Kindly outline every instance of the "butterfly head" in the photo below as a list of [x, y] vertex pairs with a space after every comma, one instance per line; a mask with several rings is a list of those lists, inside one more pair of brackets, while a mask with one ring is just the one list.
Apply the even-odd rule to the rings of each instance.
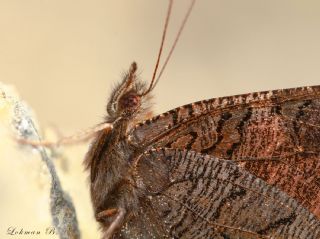
[[147, 91], [147, 87], [145, 83], [138, 79], [136, 74], [137, 68], [137, 64], [133, 61], [128, 72], [124, 77], [123, 80], [114, 90], [109, 100], [107, 107], [108, 116], [108, 120], [113, 121], [120, 117], [129, 119], [143, 120], [150, 115], [150, 108], [151, 106], [150, 101], [152, 97], [149, 93], [145, 94]]
[[192, 0], [187, 12], [172, 46], [166, 59], [158, 75], [157, 76], [157, 72], [162, 52], [167, 29], [168, 24], [172, 7], [173, 1], [169, 1], [169, 5], [161, 42], [159, 51], [156, 63], [151, 81], [148, 88], [145, 83], [139, 80], [136, 75], [137, 68], [137, 64], [134, 62], [132, 63], [128, 73], [125, 76], [122, 82], [116, 87], [111, 96], [108, 103], [107, 108], [108, 115], [106, 121], [112, 122], [120, 118], [127, 119], [134, 123], [144, 120], [151, 117], [152, 113], [150, 110], [150, 100], [152, 97], [150, 94], [157, 84], [173, 52], [178, 41], [182, 31], [189, 16], [196, 0]]
[[139, 107], [141, 103], [141, 97], [133, 90], [130, 91], [121, 96], [118, 103], [118, 107], [120, 111], [126, 113], [124, 114], [129, 114], [135, 112]]

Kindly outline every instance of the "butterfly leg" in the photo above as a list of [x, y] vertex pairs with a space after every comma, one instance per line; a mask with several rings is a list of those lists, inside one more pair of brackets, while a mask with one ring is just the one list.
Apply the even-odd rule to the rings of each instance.
[[123, 222], [125, 217], [126, 211], [124, 208], [111, 208], [113, 209], [109, 209], [99, 212], [96, 216], [96, 217], [98, 221], [102, 221], [105, 219], [115, 216], [111, 223], [105, 232], [104, 231], [103, 239], [111, 239], [116, 230], [121, 226]]
[[116, 208], [111, 208], [113, 209], [109, 209], [99, 212], [96, 216], [97, 221], [100, 221], [107, 217], [111, 217], [115, 215], [118, 211]]
[[95, 127], [81, 132], [75, 135], [73, 135], [68, 137], [64, 137], [59, 140], [55, 142], [45, 140], [41, 141], [36, 141], [23, 138], [15, 138], [19, 143], [28, 145], [36, 147], [42, 146], [47, 147], [52, 147], [62, 145], [79, 143], [90, 139], [94, 137], [99, 131], [104, 130], [108, 131], [112, 130], [112, 124], [108, 123], [105, 123], [98, 125]]

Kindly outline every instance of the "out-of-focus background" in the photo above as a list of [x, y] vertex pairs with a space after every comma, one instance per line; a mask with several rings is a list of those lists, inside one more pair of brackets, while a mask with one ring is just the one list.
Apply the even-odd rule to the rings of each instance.
[[[0, 81], [14, 85], [22, 98], [32, 106], [42, 127], [54, 125], [66, 135], [97, 124], [103, 119], [106, 102], [115, 82], [119, 81], [123, 72], [127, 70], [133, 60], [137, 61], [141, 79], [150, 80], [159, 46], [167, 7], [167, 1], [134, 0], [107, 0], [80, 1], [50, 0], [1, 0], [0, 5]], [[171, 60], [160, 82], [155, 90], [155, 112], [160, 113], [180, 105], [203, 99], [263, 90], [320, 84], [320, 2], [316, 0], [274, 0], [270, 1], [256, 0], [198, 0]], [[23, 227], [26, 220], [31, 226], [36, 225], [43, 215], [39, 217], [33, 215], [32, 200], [27, 198], [30, 192], [23, 194], [25, 198], [16, 195], [19, 182], [14, 188], [9, 185], [17, 179], [12, 177], [14, 169], [6, 162], [8, 170], [2, 169], [1, 183], [6, 189], [6, 196], [1, 195], [0, 208], [6, 208], [6, 214], [0, 215], [0, 238], [6, 238], [6, 231], [9, 226]], [[67, 179], [65, 188], [71, 193], [80, 212], [78, 216], [85, 237], [96, 237], [91, 211], [87, 187], [78, 191], [79, 184], [86, 184], [80, 163], [86, 151], [86, 145], [82, 151], [66, 148], [70, 168], [65, 173]], [[165, 50], [169, 48], [189, 4], [187, 0], [176, 0], [174, 4]], [[23, 212], [24, 202], [30, 207], [28, 218]], [[79, 199], [86, 198], [84, 209]], [[39, 210], [45, 215], [46, 211], [38, 204]], [[22, 181], [24, 170], [18, 172]], [[29, 165], [28, 171], [38, 171]], [[24, 183], [24, 191], [28, 187], [28, 183]], [[32, 225], [30, 218], [36, 220]]]
[[[104, 115], [104, 108], [113, 83], [119, 81], [122, 72], [128, 69], [130, 63], [134, 60], [138, 63], [142, 79], [149, 80], [153, 70], [161, 36], [168, 1], [134, 0], [95, 1], [35, 0], [28, 1], [18, 0], [2, 0], [0, 6], [0, 80], [15, 85], [24, 99], [28, 101], [37, 113], [42, 124], [54, 123], [60, 128], [72, 132], [92, 125], [100, 121]], [[177, 106], [202, 99], [261, 90], [319, 84], [320, 46], [320, 2], [316, 0], [279, 0], [269, 1], [257, 0], [230, 1], [198, 0], [175, 52], [155, 92], [157, 112], [165, 111]], [[169, 47], [189, 3], [185, 0], [177, 0], [174, 5], [166, 45]]]

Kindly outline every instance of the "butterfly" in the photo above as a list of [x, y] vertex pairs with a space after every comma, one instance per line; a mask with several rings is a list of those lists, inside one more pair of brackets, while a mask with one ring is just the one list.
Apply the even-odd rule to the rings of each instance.
[[[320, 86], [268, 91], [206, 100], [185, 105], [151, 118], [151, 92], [157, 82], [155, 75], [159, 61], [159, 57], [154, 74], [149, 87], [137, 77], [137, 64], [134, 62], [120, 84], [114, 90], [107, 105], [107, 116], [104, 122], [109, 126], [99, 131], [92, 143], [85, 160], [86, 167], [90, 173], [90, 188], [92, 202], [96, 219], [100, 224], [104, 238], [275, 238], [320, 238], [320, 189]], [[170, 13], [172, 1], [170, 1], [168, 13]]]

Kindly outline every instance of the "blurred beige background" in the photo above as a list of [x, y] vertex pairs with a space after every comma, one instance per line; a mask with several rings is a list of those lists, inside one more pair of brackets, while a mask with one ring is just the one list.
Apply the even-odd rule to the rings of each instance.
[[[159, 44], [168, 1], [132, 0], [95, 1], [37, 0], [1, 0], [0, 5], [0, 80], [15, 85], [22, 96], [35, 110], [42, 125], [54, 124], [69, 133], [91, 126], [101, 121], [104, 114], [105, 105], [113, 83], [119, 81], [122, 72], [128, 69], [129, 65], [133, 60], [137, 61], [143, 79], [150, 80]], [[207, 98], [243, 93], [252, 91], [320, 84], [320, 2], [316, 0], [263, 0], [220, 0], [198, 0], [177, 48], [155, 92], [156, 112], [160, 113], [180, 105]], [[169, 47], [189, 3], [187, 0], [176, 0], [174, 6], [166, 46]]]
[[[143, 79], [149, 80], [152, 73], [160, 41], [168, 1], [132, 0], [94, 0], [90, 1], [46, 0], [0, 0], [0, 81], [15, 85], [19, 93], [34, 109], [42, 126], [55, 125], [67, 135], [99, 123], [105, 114], [104, 109], [113, 84], [120, 80], [122, 72], [127, 70], [133, 60], [137, 61]], [[203, 99], [263, 90], [320, 84], [320, 2], [308, 0], [198, 0], [179, 43], [165, 72], [155, 91], [155, 112], [160, 113], [180, 105]], [[31, 220], [41, 221], [43, 227], [51, 223], [45, 207], [48, 193], [41, 188], [50, 188], [38, 180], [41, 164], [34, 166], [34, 162], [23, 152], [12, 154], [8, 147], [2, 147], [8, 159], [20, 159], [14, 161], [15, 165], [22, 165], [18, 174], [9, 161], [1, 162], [2, 171], [0, 181], [7, 195], [2, 197], [1, 211], [5, 210], [0, 219], [0, 234], [2, 239], [9, 224], [14, 222], [17, 226], [26, 224], [33, 228], [37, 223]], [[69, 172], [58, 165], [64, 187], [74, 198], [82, 231], [85, 238], [97, 238], [90, 207], [88, 190], [85, 186], [85, 176], [81, 174], [82, 170], [81, 161], [86, 150], [86, 146], [80, 151], [76, 148], [71, 148], [67, 153]], [[174, 5], [166, 45], [169, 49], [189, 2], [185, 0], [176, 0]], [[23, 210], [22, 201], [28, 208], [28, 218]], [[29, 186], [32, 181], [38, 181], [38, 185]], [[42, 199], [38, 199], [38, 190], [42, 192]], [[32, 172], [29, 176], [25, 176], [24, 171]], [[33, 198], [26, 197], [35, 191]], [[78, 198], [87, 200], [84, 205]]]

